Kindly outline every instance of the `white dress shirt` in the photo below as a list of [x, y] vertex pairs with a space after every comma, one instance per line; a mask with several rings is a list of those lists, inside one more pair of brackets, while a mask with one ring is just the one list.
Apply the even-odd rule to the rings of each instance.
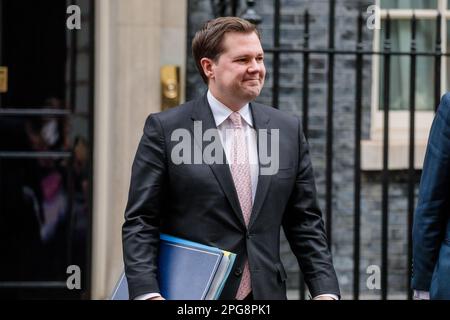
[[[233, 133], [233, 125], [229, 117], [234, 112], [219, 101], [208, 90], [207, 97], [224, 150], [227, 158], [227, 164], [231, 158]], [[253, 120], [249, 105], [248, 103], [238, 111], [244, 121], [242, 121], [242, 127], [247, 143], [249, 155], [250, 171], [252, 190], [252, 203], [254, 202], [258, 180], [259, 171], [259, 167], [256, 131], [253, 126]]]

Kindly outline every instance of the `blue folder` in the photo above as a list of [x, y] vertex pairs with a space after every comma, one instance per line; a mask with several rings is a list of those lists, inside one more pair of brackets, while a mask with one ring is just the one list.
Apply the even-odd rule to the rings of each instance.
[[[163, 234], [160, 235], [160, 247], [158, 265], [158, 280], [162, 296], [169, 300], [205, 300], [218, 299], [233, 265], [235, 258], [235, 254], [212, 247], [203, 245], [198, 243]], [[128, 300], [128, 287], [125, 275], [122, 273], [111, 299], [116, 300]]]

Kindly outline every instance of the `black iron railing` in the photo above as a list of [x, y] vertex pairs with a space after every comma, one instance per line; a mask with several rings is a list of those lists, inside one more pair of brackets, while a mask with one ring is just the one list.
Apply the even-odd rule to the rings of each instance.
[[[357, 41], [355, 50], [337, 50], [334, 46], [334, 27], [335, 1], [330, 1], [329, 38], [329, 47], [325, 49], [309, 49], [309, 13], [305, 12], [304, 26], [305, 34], [303, 35], [304, 43], [303, 49], [287, 49], [279, 47], [279, 22], [274, 24], [274, 47], [264, 49], [268, 53], [273, 53], [273, 105], [278, 106], [279, 76], [279, 67], [278, 62], [281, 55], [296, 53], [303, 53], [303, 120], [305, 135], [308, 136], [308, 112], [309, 108], [308, 93], [308, 79], [310, 54], [322, 54], [328, 57], [329, 65], [327, 81], [327, 99], [326, 172], [326, 227], [329, 243], [332, 243], [331, 231], [333, 214], [332, 209], [333, 161], [333, 112], [334, 90], [334, 61], [337, 55], [343, 55], [354, 56], [356, 61], [355, 68], [356, 87], [355, 92], [355, 116], [354, 193], [354, 252], [353, 295], [354, 299], [359, 299], [360, 289], [359, 285], [360, 277], [360, 223], [361, 207], [360, 203], [361, 193], [361, 135], [363, 68], [363, 60], [364, 56], [380, 55], [384, 60], [384, 75], [382, 84], [384, 88], [383, 100], [384, 104], [383, 156], [381, 176], [382, 186], [381, 285], [381, 299], [387, 299], [388, 289], [388, 230], [389, 202], [388, 193], [390, 181], [389, 174], [389, 118], [391, 63], [391, 56], [409, 56], [411, 60], [410, 95], [409, 112], [410, 110], [408, 187], [407, 264], [406, 268], [409, 288], [411, 276], [412, 247], [411, 234], [415, 199], [414, 194], [414, 188], [416, 183], [414, 163], [415, 119], [415, 98], [417, 63], [417, 57], [434, 57], [435, 61], [434, 86], [434, 106], [438, 106], [441, 93], [441, 69], [442, 57], [450, 54], [442, 52], [440, 27], [442, 18], [440, 14], [436, 16], [436, 40], [434, 52], [417, 52], [417, 17], [412, 15], [411, 22], [412, 29], [411, 44], [411, 50], [407, 52], [391, 50], [391, 19], [388, 13], [385, 22], [383, 51], [364, 50], [362, 40], [363, 17], [360, 13], [357, 20]], [[274, 21], [279, 21], [280, 7], [280, 0], [275, 0], [274, 9], [275, 16]], [[300, 298], [304, 298], [304, 281], [300, 285]], [[411, 290], [408, 290], [408, 298], [411, 299]]]

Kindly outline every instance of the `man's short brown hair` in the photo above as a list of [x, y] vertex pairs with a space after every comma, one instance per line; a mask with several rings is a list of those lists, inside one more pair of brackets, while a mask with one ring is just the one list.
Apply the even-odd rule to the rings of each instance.
[[200, 62], [201, 58], [209, 58], [216, 62], [224, 50], [223, 45], [223, 40], [226, 34], [226, 33], [235, 32], [247, 34], [254, 32], [260, 39], [260, 34], [255, 25], [248, 21], [237, 17], [219, 17], [205, 23], [201, 29], [195, 34], [192, 44], [193, 55], [198, 69], [205, 83], [208, 83], [208, 79], [204, 72]]

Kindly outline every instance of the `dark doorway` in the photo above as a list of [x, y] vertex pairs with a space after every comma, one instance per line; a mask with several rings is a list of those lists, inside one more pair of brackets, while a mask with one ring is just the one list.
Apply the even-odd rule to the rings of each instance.
[[[0, 251], [2, 255], [0, 267], [0, 298], [17, 299], [77, 299], [89, 297], [90, 277], [90, 254], [92, 167], [93, 40], [93, 1], [31, 0], [0, 0], [0, 65], [8, 69], [8, 91], [0, 94]], [[70, 30], [66, 27], [67, 9], [70, 4], [81, 7], [82, 30]], [[69, 289], [66, 281], [74, 272], [69, 266], [79, 267], [80, 287]], [[74, 277], [71, 284], [77, 284]]]

